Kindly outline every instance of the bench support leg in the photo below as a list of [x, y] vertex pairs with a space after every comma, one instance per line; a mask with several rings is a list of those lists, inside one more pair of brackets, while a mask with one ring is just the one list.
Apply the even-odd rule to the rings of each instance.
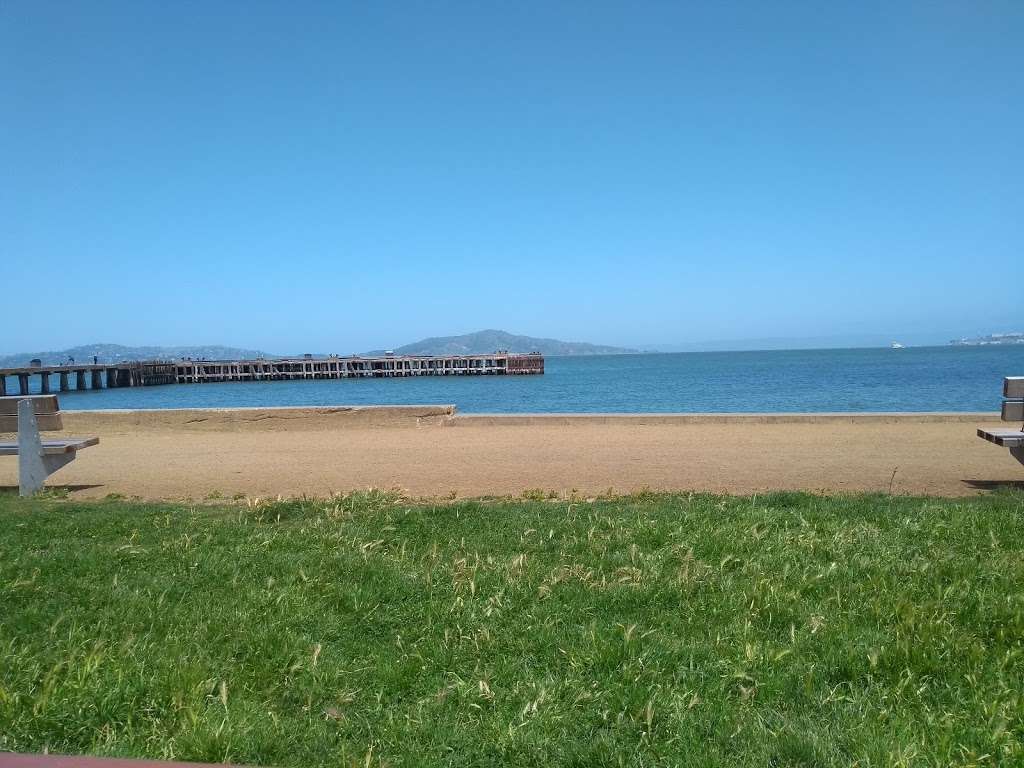
[[41, 489], [47, 475], [43, 461], [43, 451], [32, 401], [24, 400], [18, 402], [18, 445], [19, 467], [19, 496], [29, 496]]
[[1024, 446], [1019, 448], [1010, 448], [1010, 454], [1022, 464], [1024, 464]]
[[76, 454], [72, 452], [48, 455], [44, 454], [32, 401], [24, 399], [18, 403], [18, 446], [19, 468], [19, 495], [23, 497], [30, 496], [41, 490], [47, 477], [73, 460]]

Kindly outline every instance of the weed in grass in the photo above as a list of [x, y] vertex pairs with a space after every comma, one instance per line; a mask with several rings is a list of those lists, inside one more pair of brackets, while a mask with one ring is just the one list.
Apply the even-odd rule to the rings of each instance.
[[58, 486], [47, 486], [35, 493], [35, 497], [38, 499], [66, 499], [69, 495], [69, 488]]
[[549, 495], [542, 489], [536, 488], [534, 489], [527, 489], [523, 491], [521, 495], [522, 499], [529, 501], [544, 501]]

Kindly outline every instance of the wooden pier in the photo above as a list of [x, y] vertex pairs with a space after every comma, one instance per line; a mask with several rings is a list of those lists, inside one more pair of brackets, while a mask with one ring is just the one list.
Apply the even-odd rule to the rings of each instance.
[[538, 354], [516, 355], [502, 353], [487, 355], [457, 356], [406, 356], [299, 358], [269, 360], [215, 361], [180, 361], [175, 364], [177, 383], [273, 380], [410, 377], [414, 376], [517, 375], [544, 374], [544, 357]]
[[52, 393], [52, 377], [57, 376], [59, 391], [213, 382], [361, 378], [380, 378], [426, 376], [537, 375], [544, 373], [544, 357], [538, 353], [524, 354], [495, 353], [487, 355], [453, 356], [432, 356], [314, 357], [220, 361], [207, 360], [137, 361], [102, 364], [33, 365], [25, 367], [0, 369], [0, 396], [7, 395], [7, 378], [17, 379], [17, 394], [26, 395], [30, 392], [30, 376], [40, 376], [40, 393]]

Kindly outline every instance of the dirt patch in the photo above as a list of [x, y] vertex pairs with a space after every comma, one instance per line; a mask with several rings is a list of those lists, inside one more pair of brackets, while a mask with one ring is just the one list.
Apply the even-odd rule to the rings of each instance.
[[[76, 486], [73, 496], [94, 497], [115, 493], [146, 498], [203, 498], [209, 495], [285, 496], [395, 487], [416, 496], [518, 495], [529, 489], [592, 493], [654, 489], [747, 493], [778, 489], [822, 491], [887, 491], [949, 495], [974, 494], [1024, 480], [1024, 469], [1003, 450], [975, 437], [976, 426], [999, 426], [990, 414], [925, 417], [921, 415], [817, 418], [809, 420], [758, 418], [574, 417], [454, 417], [445, 406], [368, 409], [254, 409], [67, 413], [65, 434], [100, 436], [101, 442], [49, 479], [51, 485]], [[16, 459], [0, 459], [0, 486], [16, 485]]]

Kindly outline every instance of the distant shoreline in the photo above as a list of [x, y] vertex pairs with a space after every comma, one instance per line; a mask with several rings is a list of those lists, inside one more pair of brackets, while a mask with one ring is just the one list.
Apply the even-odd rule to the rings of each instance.
[[[826, 352], [891, 349], [891, 343], [870, 343], [872, 344], [765, 346], [674, 345], [654, 346], [640, 349], [616, 348], [601, 348], [597, 351], [543, 352], [545, 358], [577, 358], [688, 354], [795, 352]], [[173, 354], [160, 350], [173, 348], [125, 347], [119, 353], [97, 355], [100, 364], [116, 364], [131, 360], [162, 360], [173, 362], [188, 359], [207, 361], [246, 359], [272, 359], [301, 358], [301, 354], [284, 355], [225, 347], [197, 348], [176, 348]], [[0, 368], [27, 367], [33, 359], [40, 359], [43, 365], [59, 365], [67, 363], [69, 358], [91, 365], [93, 355], [83, 353], [77, 348], [60, 352], [18, 353], [0, 355]], [[904, 344], [899, 348], [916, 350], [983, 347], [1024, 348], [1024, 335], [1020, 339], [1008, 340], [971, 339], [953, 340], [943, 343], [920, 344], [910, 343]], [[349, 354], [341, 357], [368, 357], [384, 355], [388, 349]], [[471, 356], [479, 354], [492, 354], [494, 350], [482, 353], [461, 351], [449, 353], [453, 355]], [[536, 350], [508, 348], [507, 352], [513, 354], [528, 354]], [[329, 353], [312, 353], [311, 359], [321, 360], [332, 358]], [[393, 355], [430, 356], [425, 353], [400, 352], [400, 348], [394, 351]], [[74, 350], [79, 354], [68, 354]]]

